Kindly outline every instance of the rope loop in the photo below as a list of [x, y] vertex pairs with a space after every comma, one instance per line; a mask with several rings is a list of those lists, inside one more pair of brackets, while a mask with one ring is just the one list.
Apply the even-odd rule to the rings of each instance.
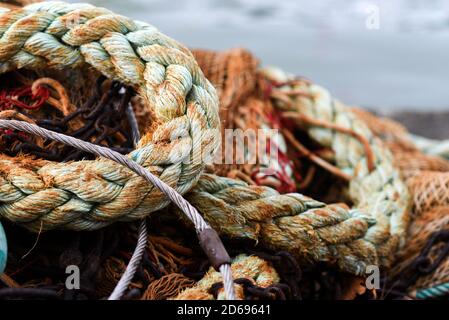
[[[184, 194], [195, 185], [205, 165], [214, 155], [219, 146], [220, 130], [217, 95], [215, 89], [204, 76], [190, 51], [182, 45], [161, 33], [154, 27], [88, 4], [71, 4], [60, 2], [43, 2], [29, 5], [20, 9], [0, 11], [0, 73], [23, 69], [39, 70], [44, 68], [67, 69], [89, 65], [104, 75], [132, 87], [154, 113], [156, 127], [148, 125], [147, 132], [140, 140], [137, 149], [129, 154], [130, 159], [145, 167], [179, 193]], [[10, 158], [0, 155], [0, 217], [19, 222], [29, 229], [36, 231], [42, 226], [43, 230], [58, 228], [78, 230], [91, 230], [103, 227], [114, 221], [125, 221], [142, 218], [168, 204], [167, 198], [161, 196], [159, 190], [117, 163], [103, 159], [92, 161], [61, 163], [46, 161], [32, 161], [31, 167], [29, 158]], [[73, 212], [59, 219], [67, 211]]]

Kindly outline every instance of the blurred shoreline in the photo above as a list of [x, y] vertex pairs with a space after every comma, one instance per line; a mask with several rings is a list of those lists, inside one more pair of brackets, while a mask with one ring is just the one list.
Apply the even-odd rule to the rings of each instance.
[[403, 124], [411, 133], [432, 139], [440, 139], [444, 140], [449, 139], [449, 111], [443, 112], [427, 112], [423, 111], [419, 112], [400, 111], [387, 114], [383, 114]]
[[[166, 34], [192, 48], [222, 50], [234, 47], [245, 47], [254, 53], [264, 66], [275, 65], [291, 73], [304, 76], [330, 90], [334, 96], [348, 104], [371, 108], [383, 114], [400, 110], [429, 112], [449, 110], [449, 65], [447, 55], [449, 51], [449, 24], [445, 27], [447, 3], [438, 0], [425, 8], [425, 1], [401, 0], [397, 2], [378, 0], [369, 1], [341, 0], [334, 1], [318, 0], [311, 3], [303, 1], [234, 0], [224, 2], [216, 0], [175, 0], [171, 1], [151, 0], [131, 0], [126, 2], [115, 0], [90, 0], [94, 4], [107, 7], [117, 12], [152, 24]], [[380, 9], [380, 29], [368, 30], [365, 25], [366, 14], [365, 9], [377, 4]]]

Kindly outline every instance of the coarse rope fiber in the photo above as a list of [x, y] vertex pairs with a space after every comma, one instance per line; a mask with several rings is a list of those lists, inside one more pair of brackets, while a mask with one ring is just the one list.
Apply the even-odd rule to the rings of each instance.
[[[311, 137], [323, 146], [331, 147], [335, 154], [335, 161], [338, 168], [352, 177], [349, 184], [349, 194], [354, 205], [351, 210], [365, 213], [370, 218], [375, 220], [375, 224], [369, 227], [364, 235], [356, 240], [347, 243], [348, 247], [360, 241], [366, 245], [373, 245], [376, 249], [379, 265], [390, 266], [393, 261], [396, 250], [404, 244], [406, 231], [410, 217], [410, 197], [409, 192], [394, 164], [393, 157], [388, 149], [348, 107], [331, 96], [329, 92], [323, 88], [310, 82], [294, 82], [295, 77], [275, 68], [262, 70], [267, 78], [278, 83], [287, 83], [278, 89], [277, 95], [285, 93], [290, 99], [274, 99], [274, 106], [287, 114], [293, 112], [313, 119], [317, 122], [328, 122], [353, 131], [368, 141], [374, 160], [374, 168], [369, 168], [369, 155], [359, 141], [348, 135], [334, 130], [312, 124], [303, 123], [299, 117], [297, 124], [306, 129]], [[353, 223], [352, 230], [356, 229]], [[350, 231], [355, 235], [356, 231]]]
[[[64, 144], [69, 145], [104, 158], [109, 159], [126, 167], [145, 179], [164, 193], [186, 216], [193, 224], [198, 234], [206, 230], [211, 228], [204, 220], [197, 210], [178, 193], [176, 191], [143, 167], [123, 155], [108, 148], [92, 144], [63, 134], [57, 133], [23, 121], [11, 120], [0, 120], [0, 128], [14, 129], [45, 138], [57, 141]], [[222, 273], [226, 298], [232, 300], [235, 298], [234, 293], [233, 281], [229, 263], [218, 266], [221, 273]], [[125, 277], [119, 281], [119, 284], [111, 295], [113, 299], [118, 299], [125, 289], [125, 283], [130, 279], [126, 277], [127, 274], [131, 274], [134, 267], [135, 260], [139, 259], [138, 255], [133, 255], [131, 266], [131, 271], [125, 270]], [[140, 240], [135, 252], [141, 252], [145, 243]], [[146, 228], [142, 223], [139, 239]]]
[[[387, 286], [393, 286], [393, 290], [398, 290], [409, 297], [419, 299], [429, 299], [440, 298], [447, 295], [449, 291], [449, 254], [447, 236], [449, 229], [449, 161], [444, 158], [444, 153], [439, 156], [437, 152], [431, 152], [422, 144], [428, 140], [415, 136], [399, 124], [390, 119], [380, 118], [360, 109], [352, 109], [371, 128], [376, 135], [382, 139], [393, 153], [396, 166], [400, 169], [412, 196], [413, 202], [413, 220], [410, 224], [406, 238], [406, 244], [398, 253], [396, 261], [392, 269], [388, 271], [386, 293], [391, 289]], [[444, 142], [432, 141], [434, 149], [444, 150]]]
[[449, 140], [440, 140], [428, 139], [420, 136], [414, 135], [410, 135], [410, 137], [421, 151], [426, 154], [439, 156], [449, 160]]
[[[0, 71], [5, 72], [21, 68], [38, 68], [50, 65], [54, 68], [69, 68], [86, 62], [104, 74], [134, 87], [155, 112], [161, 124], [146, 134], [139, 143], [140, 149], [130, 154], [131, 159], [147, 167], [182, 194], [190, 190], [197, 181], [206, 159], [210, 159], [218, 146], [219, 135], [218, 102], [213, 88], [205, 78], [189, 51], [148, 25], [115, 15], [106, 10], [87, 5], [50, 2], [32, 5], [19, 10], [7, 11], [0, 16]], [[327, 91], [315, 85], [305, 88], [313, 98], [291, 97], [291, 104], [273, 97], [275, 108], [322, 119], [352, 129], [370, 141], [375, 157], [375, 169], [368, 172], [365, 151], [357, 140], [327, 128], [311, 127], [308, 132], [316, 141], [335, 150], [338, 167], [353, 178], [350, 183], [350, 192], [355, 206], [352, 210], [344, 206], [324, 204], [298, 194], [281, 195], [271, 189], [243, 184], [231, 179], [205, 175], [189, 197], [211, 224], [227, 235], [257, 239], [271, 248], [287, 250], [311, 262], [328, 261], [351, 273], [363, 274], [368, 264], [389, 265], [403, 239], [408, 220], [408, 192], [392, 163], [392, 155], [347, 108], [330, 97]], [[130, 172], [107, 160], [85, 161], [62, 164], [18, 158], [1, 159], [3, 172], [0, 183], [1, 216], [36, 231], [42, 223], [44, 230], [57, 227], [88, 230], [99, 228], [115, 221], [128, 221], [140, 218], [165, 206], [168, 202], [161, 193]], [[289, 76], [279, 72], [274, 77], [264, 70], [267, 78], [282, 82], [289, 80]], [[200, 162], [190, 159], [198, 155], [194, 147], [200, 145]]]
[[[20, 216], [19, 221], [31, 230], [40, 224], [39, 230], [59, 227], [88, 230], [96, 229], [117, 220], [125, 215], [138, 217], [163, 207], [168, 203], [154, 187], [158, 189], [181, 207], [195, 225], [198, 233], [210, 228], [197, 212], [179, 195], [192, 187], [208, 158], [212, 157], [218, 145], [217, 132], [219, 128], [218, 113], [218, 101], [214, 89], [203, 75], [190, 52], [175, 41], [161, 34], [152, 26], [117, 15], [107, 10], [83, 4], [69, 4], [56, 2], [34, 4], [17, 10], [0, 10], [0, 72], [4, 73], [23, 68], [38, 69], [49, 67], [56, 69], [75, 68], [87, 63], [108, 77], [134, 87], [144, 100], [155, 112], [159, 125], [141, 139], [138, 149], [131, 154], [132, 161], [109, 149], [93, 145], [37, 127], [18, 122], [2, 120], [1, 127], [12, 128], [55, 140], [113, 160], [105, 163], [101, 160], [62, 164], [42, 161], [33, 162], [32, 169], [26, 167], [33, 161], [29, 159], [2, 157], [2, 180], [1, 215], [13, 221]], [[219, 268], [224, 278], [226, 297], [234, 299], [232, 280], [229, 265], [221, 264]], [[131, 263], [131, 272], [125, 274], [112, 294], [110, 299], [118, 299], [122, 294], [135, 265]], [[153, 184], [148, 186], [117, 167], [114, 162], [122, 164]], [[144, 169], [140, 164], [157, 173], [160, 179]], [[15, 184], [18, 170], [23, 183]], [[142, 251], [142, 245], [138, 245], [136, 252]], [[68, 211], [67, 219], [60, 216]]]
[[[301, 97], [287, 96], [287, 100], [278, 98], [279, 92], [270, 95], [275, 108], [281, 112], [293, 112], [310, 118], [335, 124], [354, 131], [368, 141], [374, 155], [374, 168], [370, 171], [367, 165], [367, 155], [363, 146], [359, 141], [345, 134], [326, 128], [304, 125], [310, 135], [322, 145], [330, 147], [336, 154], [338, 168], [350, 176], [349, 192], [355, 205], [352, 209], [344, 205], [327, 205], [297, 193], [282, 194], [268, 187], [251, 185], [244, 182], [213, 175], [203, 175], [196, 187], [186, 197], [222, 235], [231, 238], [249, 238], [275, 251], [283, 250], [291, 253], [302, 261], [310, 263], [325, 262], [336, 265], [342, 270], [356, 274], [364, 274], [367, 265], [390, 266], [394, 260], [395, 252], [404, 242], [410, 214], [410, 196], [407, 188], [394, 164], [393, 157], [388, 149], [349, 108], [332, 98], [325, 89], [305, 81], [301, 82], [279, 70], [263, 70], [259, 72], [268, 80], [278, 84], [286, 83], [279, 89], [287, 92], [303, 90]], [[210, 74], [212, 70], [205, 70], [205, 74]], [[195, 51], [197, 57], [202, 55]]]
[[[441, 171], [445, 171], [448, 169], [444, 169], [447, 167], [447, 162], [441, 161], [441, 159], [436, 157], [431, 157], [424, 155], [421, 153], [414, 151], [411, 151], [410, 154], [401, 153], [402, 157], [402, 158], [399, 162], [397, 154], [394, 154], [395, 158], [394, 161], [396, 166], [400, 169], [404, 171], [407, 167], [408, 165], [410, 169], [410, 162], [408, 159], [414, 160], [413, 161], [412, 165], [413, 169], [417, 169], [421, 170], [427, 167], [424, 166], [428, 166], [428, 169], [431, 170]], [[277, 106], [282, 108], [281, 109], [285, 108], [285, 100], [281, 101], [277, 101]], [[372, 129], [373, 133], [377, 134], [376, 130], [376, 126], [372, 125], [371, 126], [369, 122], [366, 122], [366, 125]], [[368, 228], [370, 228], [376, 224], [377, 220], [373, 218], [371, 219], [367, 219], [367, 221], [370, 220], [370, 224], [372, 225]], [[398, 132], [401, 130], [397, 130], [395, 131], [400, 133], [396, 137], [394, 134], [393, 139], [394, 140], [399, 137], [402, 139], [403, 137], [402, 132]], [[403, 141], [400, 142], [402, 148], [407, 143]], [[419, 156], [417, 155], [423, 156], [418, 159], [417, 160], [415, 156]], [[216, 179], [217, 177], [210, 176], [209, 178], [212, 179]], [[316, 101], [315, 97], [311, 100], [315, 103], [316, 103]], [[344, 206], [338, 206], [344, 210], [348, 208], [344, 208]], [[387, 144], [389, 143], [388, 139], [385, 139]], [[403, 165], [399, 164], [398, 166], [398, 162], [400, 163], [404, 163]], [[416, 193], [412, 191], [412, 194], [416, 195]], [[392, 123], [393, 126], [390, 128], [393, 128], [395, 123]], [[294, 98], [291, 100], [295, 100], [298, 98]], [[276, 244], [273, 248], [277, 248]], [[436, 160], [434, 161], [427, 161], [429, 160]], [[353, 110], [350, 111], [357, 113]], [[387, 133], [387, 130], [383, 131]], [[324, 208], [324, 204], [320, 204], [323, 206]], [[431, 208], [434, 205], [430, 205]], [[415, 212], [417, 211], [415, 206]], [[299, 254], [300, 257], [303, 254]], [[413, 152], [413, 157], [410, 156], [412, 156], [412, 152]], [[389, 146], [391, 150], [391, 146], [389, 145]], [[416, 203], [415, 201], [415, 205], [416, 207]], [[337, 230], [334, 232], [338, 232]], [[247, 221], [244, 222], [247, 223]], [[320, 261], [320, 259], [317, 260]], [[289, 90], [291, 89], [290, 87]], [[328, 120], [330, 119], [325, 119]], [[381, 131], [383, 130], [378, 130]]]
[[[271, 285], [279, 283], [280, 279], [278, 274], [270, 263], [256, 256], [250, 256], [242, 254], [233, 259], [231, 266], [232, 272], [236, 279], [244, 278], [249, 280], [259, 286], [265, 288]], [[213, 295], [209, 291], [214, 283], [221, 282], [220, 275], [211, 267], [204, 277], [193, 286], [184, 290], [175, 297], [174, 300], [210, 300], [214, 299]], [[243, 289], [241, 285], [235, 284], [236, 297], [241, 300], [245, 298]], [[224, 290], [220, 289], [217, 295], [218, 300], [224, 300]]]
[[[105, 9], [86, 4], [69, 4], [61, 2], [44, 2], [30, 5], [18, 10], [0, 10], [0, 73], [22, 69], [40, 69], [50, 67], [54, 69], [74, 68], [87, 64], [109, 77], [132, 87], [157, 115], [157, 124], [141, 138], [138, 149], [128, 155], [132, 160], [148, 169], [182, 195], [194, 186], [207, 161], [212, 158], [219, 144], [219, 133], [218, 100], [215, 90], [202, 73], [190, 51], [175, 41], [164, 35], [151, 25], [129, 19]], [[80, 230], [95, 230], [116, 221], [128, 221], [141, 218], [167, 205], [168, 201], [157, 188], [114, 162], [102, 159], [64, 163], [34, 160], [24, 157], [9, 158], [2, 156], [0, 160], [0, 214], [2, 218], [17, 222], [31, 230], [47, 230], [57, 228]]]
[[[449, 171], [449, 162], [443, 158], [430, 154], [425, 154], [416, 145], [416, 139], [400, 124], [387, 118], [381, 118], [359, 108], [350, 108], [351, 112], [370, 129], [375, 136], [383, 141], [384, 146], [389, 148], [393, 156], [392, 163], [400, 172], [409, 189], [413, 203], [413, 211], [415, 220], [409, 229], [408, 234], [404, 232], [403, 241], [407, 243], [402, 248], [393, 270], [399, 270], [411, 260], [404, 260], [410, 254], [403, 254], [412, 250], [416, 253], [422, 246], [424, 241], [428, 239], [430, 232], [434, 232], [446, 226], [444, 221], [447, 217], [447, 207], [436, 207], [440, 205], [447, 205], [447, 171]], [[243, 61], [251, 61], [248, 57], [243, 58], [245, 52], [240, 49], [234, 49], [226, 52], [194, 51], [200, 65], [214, 85], [220, 88], [219, 92], [221, 101], [227, 101], [229, 96], [239, 97], [244, 96], [233, 108], [233, 114], [238, 114], [241, 106], [246, 104], [247, 95], [243, 95], [244, 89], [240, 92], [234, 93], [232, 85], [227, 88], [223, 84], [227, 77], [237, 80], [239, 76], [238, 72], [245, 73], [245, 78], [253, 79], [247, 75], [253, 68], [249, 63], [246, 70], [241, 67]], [[242, 233], [248, 237], [263, 241], [265, 236], [260, 233], [268, 225], [274, 221], [267, 223], [268, 219], [256, 218], [254, 213], [248, 220], [249, 212], [257, 212], [262, 206], [268, 210], [271, 206], [265, 203], [260, 195], [263, 189], [259, 187], [246, 187], [244, 183], [234, 183], [236, 196], [244, 190], [249, 193], [247, 189], [252, 188], [251, 196], [256, 209], [251, 210], [246, 208], [249, 202], [245, 202], [237, 207], [238, 216], [230, 212], [236, 208], [229, 207], [229, 222], [221, 213], [211, 218], [206, 215], [206, 219], [219, 221], [216, 226], [223, 226], [221, 232], [231, 237], [242, 237]], [[447, 273], [449, 260], [446, 258], [434, 272], [420, 278], [415, 285], [410, 287], [411, 295], [419, 299], [440, 297], [448, 293]], [[217, 184], [216, 177], [210, 176], [210, 181], [201, 181], [200, 188], [188, 195], [190, 201], [198, 200], [197, 207], [206, 197], [222, 206], [230, 200], [223, 195], [227, 192], [218, 186], [214, 188], [211, 184]], [[245, 221], [245, 226], [239, 225], [235, 220]], [[303, 98], [311, 94], [306, 91], [302, 91]], [[214, 199], [210, 195], [211, 191], [219, 195]], [[232, 116], [225, 126], [230, 127], [232, 123]], [[217, 70], [219, 65], [228, 70]], [[421, 213], [432, 208], [436, 208], [428, 213]], [[240, 69], [228, 67], [231, 63]], [[274, 191], [273, 196], [282, 197]], [[286, 246], [287, 250], [294, 251], [291, 247]], [[228, 63], [230, 56], [235, 60]], [[299, 256], [304, 259], [304, 254], [300, 252]], [[204, 195], [192, 195], [204, 192]], [[291, 243], [293, 244], [295, 240], [292, 236]], [[272, 201], [281, 203], [278, 199]], [[235, 61], [240, 57], [241, 62]], [[307, 245], [310, 249], [315, 246]], [[272, 248], [279, 248], [275, 244]]]

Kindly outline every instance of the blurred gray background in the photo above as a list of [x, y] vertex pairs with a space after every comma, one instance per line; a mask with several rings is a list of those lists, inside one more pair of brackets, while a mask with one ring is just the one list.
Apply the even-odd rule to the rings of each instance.
[[339, 99], [349, 104], [365, 106], [386, 113], [400, 110], [449, 111], [449, 1], [443, 0], [238, 0], [87, 0], [92, 4], [103, 6], [125, 15], [151, 23], [163, 32], [193, 48], [223, 49], [240, 46], [248, 48], [259, 57], [264, 65], [276, 65], [293, 73], [305, 76], [326, 87]]

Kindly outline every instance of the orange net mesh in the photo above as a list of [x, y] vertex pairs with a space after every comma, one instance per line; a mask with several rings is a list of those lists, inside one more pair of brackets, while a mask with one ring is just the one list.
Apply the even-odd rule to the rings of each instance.
[[[368, 111], [353, 107], [352, 111], [367, 124], [374, 134], [383, 140], [393, 153], [396, 165], [400, 170], [410, 189], [413, 197], [413, 208], [416, 219], [411, 225], [410, 230], [409, 242], [399, 256], [398, 271], [411, 262], [420, 252], [428, 239], [434, 232], [449, 227], [449, 161], [442, 158], [423, 154], [410, 139], [407, 129], [399, 123], [393, 120], [375, 115]], [[234, 129], [256, 129], [265, 126], [276, 127], [276, 122], [271, 117], [272, 105], [266, 94], [277, 88], [268, 85], [257, 72], [258, 61], [248, 52], [242, 49], [233, 49], [222, 52], [218, 52], [198, 50], [194, 51], [195, 57], [206, 75], [217, 89], [220, 97], [221, 105], [221, 115], [223, 128]], [[258, 165], [234, 165], [215, 165], [214, 172], [218, 174], [240, 179], [252, 183], [272, 186], [279, 190], [279, 179], [268, 181], [256, 179], [254, 173]], [[416, 284], [417, 289], [440, 283], [448, 278], [449, 270], [449, 259], [445, 259], [433, 274], [419, 278]], [[310, 185], [311, 181], [317, 179], [316, 171], [318, 167], [312, 166], [303, 174], [304, 178], [296, 186], [296, 190], [303, 190], [301, 185]], [[283, 129], [285, 124], [277, 123], [292, 150], [296, 141], [290, 141]], [[328, 154], [325, 150], [315, 150], [314, 153], [324, 159], [327, 154], [332, 162], [332, 154]], [[296, 162], [295, 172], [300, 170]]]
[[[281, 192], [292, 192], [297, 189], [293, 178], [293, 164], [286, 155], [287, 151], [274, 135], [265, 141], [265, 135], [259, 129], [274, 129], [273, 108], [270, 100], [266, 94], [266, 85], [261, 76], [257, 71], [258, 60], [246, 50], [237, 48], [221, 52], [217, 52], [205, 50], [194, 50], [193, 53], [206, 76], [216, 88], [220, 99], [220, 115], [222, 123], [222, 138], [221, 163], [215, 165], [212, 171], [219, 175], [243, 180], [250, 184], [255, 184], [269, 186], [274, 188]], [[262, 150], [275, 150], [280, 157], [279, 163], [275, 165], [276, 169], [264, 167], [261, 163], [266, 159], [261, 159], [259, 153], [249, 154], [243, 150]], [[226, 135], [226, 129], [240, 130], [247, 145], [246, 149], [237, 147], [235, 134], [239, 133], [235, 130], [232, 135]], [[230, 153], [225, 146], [232, 146], [231, 158], [229, 158]], [[250, 135], [254, 133], [253, 140]]]
[[415, 213], [420, 214], [438, 206], [445, 206], [449, 205], [449, 172], [425, 171], [420, 171], [408, 179], [407, 183], [412, 192], [414, 208]]
[[233, 112], [251, 95], [253, 95], [256, 88], [258, 60], [249, 52], [244, 49], [238, 48], [220, 52], [205, 50], [194, 50], [192, 51], [198, 63], [206, 76], [216, 88], [220, 98], [220, 117], [223, 128], [233, 128]]
[[424, 154], [419, 151], [410, 151], [404, 150], [399, 147], [395, 144], [388, 144], [388, 146], [394, 155], [396, 165], [403, 173], [406, 176], [412, 175], [415, 171], [437, 171], [442, 172], [449, 171], [449, 161], [437, 156], [433, 156]]
[[387, 143], [392, 143], [396, 145], [396, 147], [400, 147], [404, 150], [408, 150], [410, 151], [417, 150], [411, 141], [407, 138], [408, 130], [404, 126], [397, 122], [391, 119], [384, 117], [380, 117], [375, 115], [369, 111], [358, 108], [351, 108], [351, 111], [357, 115], [357, 117], [364, 121], [373, 133]]
[[[205, 75], [211, 82], [217, 90], [220, 101], [220, 117], [222, 124], [222, 142], [226, 139], [224, 129], [234, 129], [237, 124], [234, 122], [236, 113], [242, 114], [242, 110], [247, 109], [245, 105], [250, 107], [253, 103], [246, 100], [255, 93], [257, 80], [256, 71], [258, 63], [257, 59], [244, 49], [238, 48], [220, 52], [205, 50], [193, 50], [194, 55]], [[254, 183], [250, 176], [250, 168], [247, 166], [244, 171], [242, 167], [236, 164], [241, 162], [236, 159], [227, 165], [225, 160], [226, 152], [222, 143], [222, 164], [214, 167], [213, 171], [218, 174], [224, 176], [237, 177], [250, 183]], [[255, 120], [243, 111], [244, 122], [249, 126], [255, 126]]]
[[142, 300], [163, 300], [177, 296], [180, 293], [184, 290], [194, 285], [195, 281], [181, 274], [177, 273], [172, 273], [167, 275], [166, 275], [157, 280], [153, 281], [147, 288], [142, 297]]
[[354, 108], [351, 110], [368, 125], [375, 135], [382, 139], [392, 152], [396, 165], [400, 170], [407, 182], [413, 196], [415, 213], [420, 214], [437, 206], [442, 206], [449, 205], [449, 161], [443, 158], [424, 154], [416, 148], [412, 142], [407, 137], [408, 131], [400, 124], [391, 119], [378, 117], [365, 110]]
[[396, 278], [401, 278], [401, 274], [414, 270], [412, 274], [418, 275], [412, 286], [407, 289], [412, 297], [419, 290], [433, 287], [449, 281], [449, 258], [446, 253], [448, 245], [445, 241], [437, 242], [429, 247], [429, 243], [441, 232], [449, 231], [449, 161], [440, 157], [422, 154], [407, 137], [407, 130], [400, 124], [392, 120], [378, 117], [364, 110], [354, 108], [353, 112], [363, 119], [373, 132], [384, 141], [394, 155], [395, 163], [400, 170], [411, 192], [413, 199], [413, 210], [415, 217], [409, 228], [407, 242], [402, 251], [398, 253], [397, 262], [394, 268], [390, 271], [389, 276]]
[[[391, 272], [392, 275], [398, 275], [420, 255], [426, 244], [433, 234], [440, 231], [449, 229], [449, 206], [439, 206], [427, 211], [413, 221], [409, 229], [408, 242], [398, 254], [398, 262], [395, 267]], [[428, 288], [449, 281], [449, 259], [446, 257], [431, 274], [419, 277], [415, 284], [410, 290]], [[430, 264], [434, 263], [442, 249], [447, 244], [441, 243], [432, 248], [428, 255]]]

